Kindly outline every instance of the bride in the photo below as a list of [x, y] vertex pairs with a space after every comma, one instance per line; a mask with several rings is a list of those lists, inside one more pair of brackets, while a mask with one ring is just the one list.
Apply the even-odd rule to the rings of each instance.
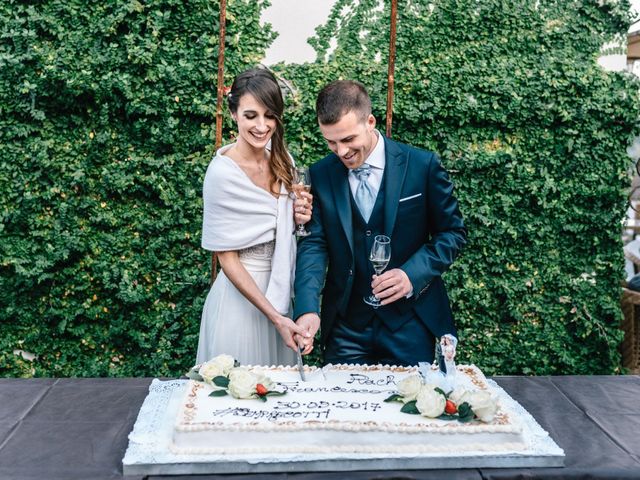
[[228, 96], [228, 105], [238, 130], [237, 142], [220, 148], [207, 169], [203, 189], [204, 206], [202, 240], [203, 248], [217, 253], [221, 266], [221, 271], [208, 293], [202, 314], [196, 363], [202, 363], [221, 353], [232, 355], [242, 364], [263, 365], [287, 365], [295, 363], [294, 352], [297, 348], [293, 334], [309, 337], [309, 333], [290, 320], [291, 290], [295, 266], [296, 241], [294, 234], [294, 220], [297, 224], [309, 222], [311, 215], [311, 195], [305, 193], [294, 203], [291, 194], [295, 167], [285, 145], [282, 118], [284, 105], [280, 89], [273, 74], [263, 69], [251, 69], [236, 76]]

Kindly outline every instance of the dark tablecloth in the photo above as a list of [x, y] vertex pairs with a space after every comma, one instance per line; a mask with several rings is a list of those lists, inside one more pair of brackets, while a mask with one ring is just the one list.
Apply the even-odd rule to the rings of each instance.
[[[127, 447], [127, 435], [131, 431], [141, 405], [147, 393], [151, 379], [0, 379], [0, 479], [32, 479], [53, 480], [142, 478], [138, 477], [123, 477], [121, 461]], [[496, 382], [530, 412], [566, 453], [565, 468], [511, 469], [470, 469], [448, 470], [348, 472], [242, 475], [210, 475], [197, 477], [203, 479], [258, 479], [280, 480], [397, 479], [575, 479], [579, 478], [640, 479], [640, 376], [565, 376], [561, 377], [495, 377]]]

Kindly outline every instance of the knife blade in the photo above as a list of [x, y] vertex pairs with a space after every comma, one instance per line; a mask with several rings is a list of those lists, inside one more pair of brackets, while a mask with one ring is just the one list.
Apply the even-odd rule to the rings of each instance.
[[306, 378], [303, 365], [302, 357], [301, 353], [304, 347], [298, 346], [298, 348], [296, 352], [297, 360], [297, 365], [302, 382], [306, 382]]

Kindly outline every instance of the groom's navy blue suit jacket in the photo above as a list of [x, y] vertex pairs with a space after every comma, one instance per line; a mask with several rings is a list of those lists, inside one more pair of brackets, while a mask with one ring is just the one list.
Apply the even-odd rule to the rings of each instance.
[[[387, 269], [400, 268], [407, 274], [413, 287], [413, 295], [384, 308], [393, 307], [398, 323], [417, 316], [437, 336], [456, 332], [446, 292], [441, 275], [453, 262], [466, 240], [466, 232], [448, 175], [435, 154], [381, 137], [385, 140], [384, 205], [384, 231], [380, 233], [390, 236], [392, 249], [391, 260]], [[306, 226], [311, 234], [301, 240], [298, 246], [295, 285], [294, 319], [307, 312], [321, 313], [322, 342], [326, 342], [336, 318], [345, 318], [354, 282], [354, 233], [348, 170], [334, 153], [314, 164], [310, 169], [312, 192], [314, 196], [312, 219]]]

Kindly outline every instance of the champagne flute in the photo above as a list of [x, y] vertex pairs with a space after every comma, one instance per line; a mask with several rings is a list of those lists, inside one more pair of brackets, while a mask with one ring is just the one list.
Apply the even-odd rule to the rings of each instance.
[[[377, 235], [374, 239], [369, 258], [377, 275], [381, 274], [387, 266], [390, 260], [391, 252], [390, 237], [383, 235]], [[378, 308], [381, 304], [380, 300], [372, 293], [371, 295], [364, 297], [364, 302], [370, 305], [374, 308]]]
[[[292, 186], [292, 189], [296, 196], [296, 197], [301, 198], [301, 192], [310, 192], [310, 180], [309, 171], [308, 167], [296, 167], [295, 170], [294, 182]], [[304, 224], [298, 224], [296, 230], [296, 237], [304, 237], [310, 234], [305, 228]]]

